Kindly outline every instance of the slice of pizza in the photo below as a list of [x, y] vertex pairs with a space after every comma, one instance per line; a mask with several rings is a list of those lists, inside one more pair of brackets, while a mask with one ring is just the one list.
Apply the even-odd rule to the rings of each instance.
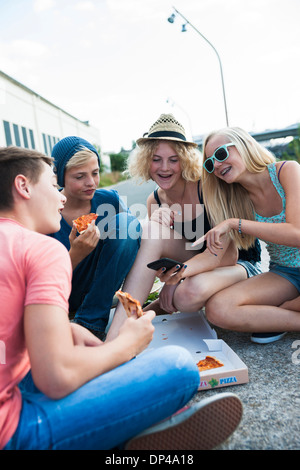
[[92, 222], [92, 221], [97, 219], [98, 215], [94, 213], [89, 213], [91, 214], [83, 215], [74, 220], [73, 222], [75, 225], [79, 233], [82, 234], [86, 231], [88, 227]]
[[212, 356], [206, 356], [206, 358], [202, 360], [200, 360], [197, 364], [199, 371], [203, 371], [224, 366], [224, 365], [221, 361], [216, 358]]
[[143, 311], [140, 302], [132, 297], [129, 293], [118, 290], [115, 294], [116, 296], [122, 304], [126, 313], [128, 317], [132, 316], [133, 314], [137, 314], [138, 317], [141, 317], [143, 315]]

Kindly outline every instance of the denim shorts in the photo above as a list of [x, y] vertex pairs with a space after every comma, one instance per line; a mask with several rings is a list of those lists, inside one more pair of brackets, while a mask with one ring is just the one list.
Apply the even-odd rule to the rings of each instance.
[[269, 272], [271, 272], [279, 275], [285, 278], [293, 284], [300, 293], [300, 268], [288, 267], [282, 266], [272, 262], [270, 262], [269, 268]]
[[247, 273], [247, 277], [249, 278], [262, 273], [261, 262], [252, 262], [244, 260], [240, 260], [240, 258], [236, 263], [244, 267]]

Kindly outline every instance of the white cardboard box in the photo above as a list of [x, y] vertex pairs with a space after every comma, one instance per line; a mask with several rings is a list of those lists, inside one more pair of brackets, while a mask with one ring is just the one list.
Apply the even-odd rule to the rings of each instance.
[[154, 337], [147, 350], [168, 345], [177, 345], [182, 346], [189, 350], [196, 363], [203, 359], [208, 355], [214, 356], [222, 362], [224, 366], [206, 371], [200, 372], [200, 383], [199, 390], [229, 386], [248, 382], [248, 368], [234, 351], [222, 340], [218, 339], [215, 330], [211, 328], [206, 319], [203, 310], [195, 313], [175, 313], [171, 315], [157, 315], [153, 321], [155, 328]]

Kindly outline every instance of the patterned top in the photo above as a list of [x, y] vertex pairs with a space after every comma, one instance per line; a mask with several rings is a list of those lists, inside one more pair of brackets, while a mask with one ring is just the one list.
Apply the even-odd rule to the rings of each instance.
[[[268, 251], [270, 257], [270, 261], [279, 265], [289, 267], [300, 268], [300, 249], [296, 247], [290, 247], [269, 242], [266, 241], [266, 247]], [[255, 220], [259, 222], [276, 223], [286, 223], [286, 198], [284, 190], [278, 178], [276, 168], [276, 163], [271, 163], [273, 164], [268, 165], [268, 169], [271, 180], [277, 191], [282, 200], [282, 210], [279, 214], [269, 217], [264, 217], [256, 213], [255, 214]]]

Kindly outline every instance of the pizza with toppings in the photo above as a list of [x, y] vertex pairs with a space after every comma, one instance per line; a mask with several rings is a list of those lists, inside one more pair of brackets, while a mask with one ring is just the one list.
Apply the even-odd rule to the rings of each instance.
[[143, 311], [140, 302], [132, 297], [129, 293], [123, 292], [120, 290], [118, 290], [115, 295], [119, 300], [122, 304], [128, 317], [130, 317], [134, 314], [135, 314], [139, 317], [143, 316]]
[[75, 225], [79, 233], [82, 234], [86, 231], [88, 227], [92, 222], [92, 221], [97, 219], [98, 215], [94, 213], [89, 213], [91, 214], [83, 215], [74, 220], [73, 222]]
[[206, 356], [206, 358], [202, 360], [200, 360], [197, 364], [199, 371], [203, 371], [224, 366], [224, 364], [213, 356]]

